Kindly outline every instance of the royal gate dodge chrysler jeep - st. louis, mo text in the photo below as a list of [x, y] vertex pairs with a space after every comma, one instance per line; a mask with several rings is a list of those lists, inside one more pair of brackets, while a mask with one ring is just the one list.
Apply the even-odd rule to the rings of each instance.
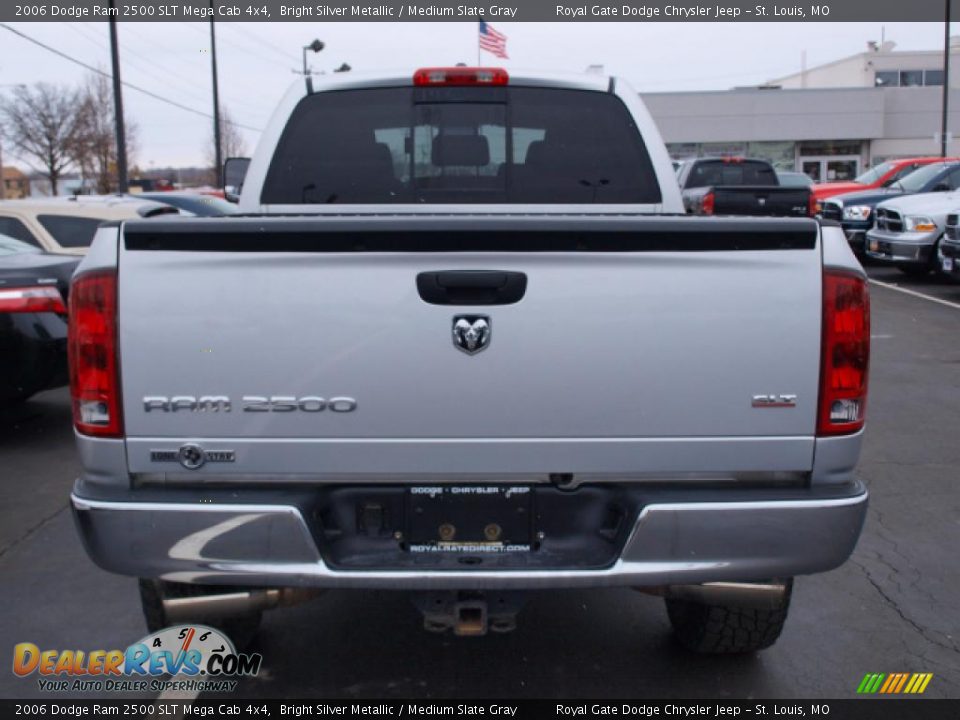
[[409, 589], [429, 629], [466, 635], [513, 628], [524, 589], [624, 585], [662, 596], [679, 640], [698, 652], [741, 652], [769, 646], [784, 626], [794, 576], [834, 569], [852, 553], [864, 519], [868, 493], [854, 474], [864, 426], [869, 335], [868, 285], [840, 227], [807, 219], [685, 217], [666, 148], [636, 93], [615, 77], [509, 76], [500, 69], [430, 68], [402, 77], [333, 77], [297, 83], [275, 112], [242, 183], [241, 216], [125, 223], [100, 230], [72, 285], [70, 326], [75, 422], [83, 468], [71, 495], [79, 529], [91, 557], [103, 568], [138, 577], [148, 626], [201, 619], [244, 638], [255, 629], [262, 611], [328, 588]]

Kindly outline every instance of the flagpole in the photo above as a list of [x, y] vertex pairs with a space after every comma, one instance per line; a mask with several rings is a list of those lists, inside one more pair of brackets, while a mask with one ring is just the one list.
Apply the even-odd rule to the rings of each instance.
[[483, 22], [482, 17], [478, 24], [477, 39], [477, 67], [481, 66], [481, 56], [480, 33], [481, 23]]

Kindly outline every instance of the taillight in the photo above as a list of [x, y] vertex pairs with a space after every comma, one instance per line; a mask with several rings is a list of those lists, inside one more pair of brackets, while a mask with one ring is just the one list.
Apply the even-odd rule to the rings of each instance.
[[860, 430], [864, 425], [867, 395], [870, 333], [869, 298], [866, 279], [859, 275], [835, 270], [825, 270], [823, 278], [823, 311], [821, 372], [817, 435], [849, 434]]
[[813, 217], [820, 213], [821, 209], [819, 201], [813, 193], [811, 193], [808, 200], [808, 216]]
[[438, 68], [423, 68], [416, 71], [413, 77], [414, 86], [500, 86], [508, 84], [509, 78], [507, 70], [500, 68], [464, 67], [442, 67]]
[[67, 311], [59, 291], [55, 286], [36, 286], [24, 288], [0, 288], [0, 312], [13, 313], [48, 313], [66, 314]]
[[715, 197], [713, 191], [704, 194], [702, 201], [702, 211], [704, 214], [711, 215], [714, 213], [715, 205]]
[[117, 332], [117, 277], [115, 271], [92, 271], [78, 276], [72, 282], [69, 305], [68, 351], [74, 424], [79, 433], [104, 437], [121, 437], [123, 429], [121, 413]]

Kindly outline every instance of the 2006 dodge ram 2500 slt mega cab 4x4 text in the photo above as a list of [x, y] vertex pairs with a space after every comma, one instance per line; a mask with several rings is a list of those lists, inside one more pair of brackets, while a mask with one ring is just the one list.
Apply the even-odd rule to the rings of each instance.
[[83, 468], [71, 499], [88, 554], [104, 569], [138, 577], [149, 628], [190, 619], [248, 638], [263, 610], [331, 587], [411, 590], [429, 629], [474, 634], [513, 627], [522, 589], [625, 586], [664, 596], [679, 641], [698, 652], [743, 652], [769, 646], [782, 630], [794, 576], [833, 569], [849, 558], [864, 520], [868, 492], [854, 473], [863, 433], [869, 338], [868, 285], [839, 228], [810, 219], [686, 217], [664, 144], [634, 90], [615, 79], [511, 76], [498, 69], [447, 68], [420, 70], [411, 77], [335, 77], [296, 86], [276, 110], [245, 176], [237, 217], [128, 222], [101, 230], [73, 281], [69, 322], [74, 419]]

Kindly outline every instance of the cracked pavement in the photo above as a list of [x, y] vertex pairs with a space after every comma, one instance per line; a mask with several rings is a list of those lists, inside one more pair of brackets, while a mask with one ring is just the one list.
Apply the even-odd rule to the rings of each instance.
[[[960, 522], [960, 311], [879, 287], [872, 288], [874, 336], [868, 429], [859, 471], [871, 490], [871, 506], [863, 535], [851, 561], [833, 572], [798, 579], [786, 630], [774, 648], [749, 657], [705, 658], [688, 655], [673, 643], [661, 601], [626, 589], [533, 593], [513, 634], [459, 640], [422, 632], [418, 615], [403, 593], [330, 592], [312, 603], [269, 613], [254, 649], [264, 654], [265, 672], [240, 684], [239, 696], [280, 697], [494, 697], [850, 698], [865, 672], [933, 672], [926, 697], [960, 697]], [[30, 641], [46, 647], [94, 649], [126, 646], [144, 634], [134, 581], [103, 572], [86, 559], [65, 504], [77, 463], [72, 442], [67, 392], [63, 389], [42, 394], [19, 410], [0, 415], [0, 600], [0, 651], [9, 659], [14, 642]], [[21, 681], [7, 671], [0, 672], [0, 695], [7, 698], [41, 696], [34, 681]], [[932, 279], [930, 292], [960, 304], [960, 288]], [[886, 281], [900, 280], [894, 271], [873, 270]], [[925, 292], [923, 281], [909, 281], [914, 289]]]

